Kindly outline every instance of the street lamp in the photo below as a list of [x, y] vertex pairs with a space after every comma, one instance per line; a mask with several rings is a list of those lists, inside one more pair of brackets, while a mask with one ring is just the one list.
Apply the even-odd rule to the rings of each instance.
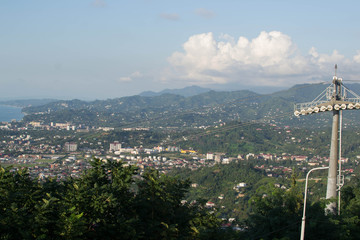
[[312, 171], [319, 170], [327, 169], [330, 167], [317, 167], [319, 168], [314, 168], [309, 171], [306, 176], [305, 189], [304, 201], [303, 212], [302, 222], [301, 229], [301, 233], [300, 240], [304, 240], [305, 228], [305, 221], [306, 205], [307, 193], [308, 179], [309, 175]]

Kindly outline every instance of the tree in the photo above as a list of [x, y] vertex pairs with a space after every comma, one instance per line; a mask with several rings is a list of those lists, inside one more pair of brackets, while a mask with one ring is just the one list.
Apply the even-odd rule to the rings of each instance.
[[32, 238], [31, 225], [34, 215], [36, 202], [39, 198], [38, 194], [39, 186], [31, 180], [27, 170], [26, 169], [22, 169], [15, 171], [11, 171], [11, 167], [4, 168], [0, 166], [0, 233], [2, 239], [28, 239]]
[[[244, 234], [244, 237], [250, 239], [296, 239], [300, 237], [300, 230], [303, 207], [303, 198], [302, 193], [296, 184], [293, 184], [291, 188], [287, 191], [277, 188], [272, 185], [268, 185], [258, 189], [256, 195], [250, 199], [254, 213], [245, 221], [247, 227], [248, 227]], [[317, 203], [307, 205], [306, 230], [305, 239], [339, 239], [340, 235], [339, 223], [338, 222], [337, 217], [330, 216], [326, 216], [324, 212], [325, 202], [315, 202]]]
[[342, 188], [341, 211], [342, 235], [341, 234], [342, 239], [357, 239], [360, 234], [360, 178], [354, 178], [348, 185]]
[[132, 223], [134, 214], [133, 205], [134, 196], [130, 188], [132, 183], [134, 182], [133, 177], [136, 172], [136, 168], [132, 166], [124, 167], [122, 162], [103, 162], [99, 159], [95, 159], [91, 162], [92, 168], [85, 172], [80, 178], [69, 180], [71, 184], [68, 184], [68, 192], [66, 201], [70, 201], [71, 205], [75, 206], [79, 213], [83, 213], [83, 217], [86, 224], [87, 231], [85, 235], [94, 239], [126, 239], [131, 238], [136, 234]]
[[221, 235], [219, 231], [219, 220], [204, 207], [204, 202], [189, 204], [181, 201], [188, 191], [189, 181], [163, 175], [154, 170], [148, 171], [141, 177], [137, 173], [137, 168], [132, 166], [124, 166], [122, 162], [102, 161], [95, 158], [91, 163], [92, 167], [85, 172], [78, 178], [70, 178], [60, 182], [55, 179], [49, 179], [42, 183], [31, 179], [26, 170], [13, 171], [9, 168], [0, 168], [0, 239], [208, 239], [212, 237], [219, 239]]
[[190, 184], [189, 180], [180, 180], [175, 177], [171, 177], [161, 174], [157, 171], [153, 170], [149, 170], [144, 173], [141, 181], [138, 182], [138, 191], [136, 197], [137, 227], [140, 239], [207, 239], [212, 234], [216, 234], [220, 222], [214, 215], [210, 214], [204, 207], [205, 202], [197, 202], [189, 204], [183, 200], [189, 188]]
[[301, 217], [301, 210], [302, 200], [301, 195], [297, 188], [293, 187], [288, 191], [275, 187], [270, 182], [269, 184], [258, 189], [256, 195], [249, 199], [253, 212], [246, 222], [247, 229], [246, 234], [249, 239], [273, 239], [277, 238], [280, 239], [286, 237], [289, 239], [296, 239], [299, 235], [299, 229]]

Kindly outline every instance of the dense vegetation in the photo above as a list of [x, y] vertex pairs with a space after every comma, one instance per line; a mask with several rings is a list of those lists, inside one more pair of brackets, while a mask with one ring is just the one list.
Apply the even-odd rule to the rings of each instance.
[[122, 163], [112, 162], [104, 163], [95, 159], [92, 163], [92, 167], [79, 178], [58, 182], [53, 179], [40, 183], [29, 178], [25, 169], [14, 172], [0, 167], [0, 239], [208, 239], [214, 237], [221, 233], [218, 219], [204, 210], [202, 201], [192, 204], [181, 202], [189, 186], [189, 182], [162, 175], [155, 171], [148, 171], [140, 177], [136, 173], [136, 167], [123, 167]]
[[[7, 239], [297, 239], [300, 234], [303, 194], [294, 180], [287, 190], [276, 187], [270, 182], [266, 184], [260, 180], [255, 185], [253, 193], [248, 197], [249, 215], [244, 221], [237, 221], [239, 231], [235, 231], [230, 228], [220, 228], [221, 220], [204, 207], [204, 201], [182, 202], [189, 189], [189, 181], [163, 175], [149, 169], [143, 176], [137, 176], [135, 167], [123, 167], [121, 163], [108, 162], [104, 163], [94, 159], [91, 168], [79, 178], [58, 182], [53, 179], [40, 183], [29, 178], [25, 169], [13, 172], [0, 167], [0, 239]], [[355, 179], [342, 189], [342, 204], [341, 215], [324, 215], [325, 202], [321, 201], [309, 202], [307, 212], [306, 239], [357, 239], [360, 232], [360, 180]], [[257, 173], [250, 173], [254, 181], [258, 178]], [[212, 183], [221, 184], [220, 178]]]
[[[184, 148], [191, 147], [202, 153], [213, 152], [221, 152], [235, 157], [239, 154], [256, 153], [268, 153], [279, 154], [286, 153], [294, 155], [306, 155], [310, 157], [317, 156], [328, 156], [329, 152], [329, 146], [331, 133], [329, 128], [323, 128], [318, 130], [299, 128], [287, 128], [266, 124], [261, 124], [237, 122], [231, 122], [221, 127], [215, 128], [210, 128], [204, 131], [183, 132], [183, 136], [188, 140], [178, 139], [178, 144]], [[345, 157], [354, 157], [360, 154], [360, 141], [359, 137], [360, 131], [358, 127], [352, 127], [343, 129], [342, 140], [343, 150]]]
[[[175, 173], [183, 177], [188, 177], [200, 184], [195, 188], [191, 189], [187, 196], [189, 200], [200, 196], [204, 196], [216, 203], [218, 216], [222, 218], [225, 214], [236, 218], [236, 222], [242, 230], [233, 235], [234, 239], [298, 239], [300, 235], [300, 229], [303, 210], [303, 194], [304, 184], [296, 181], [297, 173], [287, 178], [268, 178], [248, 165], [236, 163], [225, 166], [218, 165], [213, 167], [190, 172], [186, 170]], [[341, 215], [325, 215], [324, 208], [328, 201], [321, 199], [319, 194], [312, 195], [308, 201], [306, 219], [305, 239], [357, 239], [360, 225], [360, 201], [359, 180], [355, 178], [348, 182], [342, 191]], [[324, 185], [312, 181], [309, 185], [309, 191], [315, 190], [324, 194], [325, 190]], [[247, 186], [236, 192], [232, 187], [240, 181], [247, 182]], [[222, 209], [221, 204], [232, 206], [228, 209]], [[240, 199], [235, 196], [241, 194]], [[216, 196], [224, 196], [220, 199]]]
[[[192, 201], [201, 198], [206, 199], [214, 203], [217, 209], [218, 216], [222, 218], [236, 218], [237, 220], [246, 218], [250, 212], [248, 202], [251, 196], [255, 193], [256, 189], [267, 181], [273, 181], [268, 178], [265, 181], [265, 176], [264, 172], [253, 168], [252, 164], [246, 163], [232, 163], [228, 165], [217, 165], [213, 167], [205, 167], [195, 171], [188, 169], [179, 169], [170, 173], [171, 175], [178, 176], [182, 179], [190, 179], [192, 183], [197, 184], [192, 188], [191, 188], [186, 196], [188, 201]], [[247, 183], [246, 187], [235, 189], [235, 186], [240, 183]]]
[[[288, 164], [284, 162], [281, 163], [271, 162], [272, 166], [281, 165], [294, 168], [292, 172], [286, 173], [281, 172], [281, 177], [267, 177], [265, 170], [257, 169], [253, 167], [256, 165], [260, 166], [265, 164], [270, 165], [263, 160], [252, 160], [248, 161], [233, 162], [227, 165], [222, 165], [218, 164], [212, 167], [204, 167], [197, 170], [183, 169], [177, 169], [169, 173], [169, 175], [180, 177], [182, 179], [188, 179], [195, 184], [186, 195], [186, 199], [190, 201], [201, 198], [206, 199], [216, 204], [218, 216], [222, 218], [234, 218], [239, 221], [247, 219], [252, 212], [251, 199], [256, 195], [261, 193], [264, 194], [267, 188], [274, 189], [275, 187], [287, 190], [291, 188], [292, 184], [295, 185], [297, 180], [302, 178], [300, 168], [295, 168], [293, 163]], [[309, 199], [317, 201], [326, 194], [326, 179], [320, 181], [311, 181], [309, 187], [313, 192]], [[304, 188], [304, 182], [299, 182], [297, 187]], [[325, 171], [316, 177], [320, 178], [324, 177]], [[239, 187], [240, 183], [244, 184]]]

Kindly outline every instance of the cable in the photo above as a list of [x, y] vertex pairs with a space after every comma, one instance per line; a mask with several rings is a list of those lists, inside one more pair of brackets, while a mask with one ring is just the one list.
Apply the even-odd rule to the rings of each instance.
[[360, 82], [360, 80], [344, 80], [344, 79], [341, 81], [354, 82]]

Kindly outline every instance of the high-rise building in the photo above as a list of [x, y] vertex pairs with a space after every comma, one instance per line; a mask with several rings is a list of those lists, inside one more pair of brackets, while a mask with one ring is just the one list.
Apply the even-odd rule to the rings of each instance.
[[72, 152], [77, 151], [77, 144], [72, 142], [68, 143], [70, 142], [66, 142], [64, 146], [64, 150], [68, 152]]
[[121, 143], [118, 142], [118, 141], [114, 141], [116, 142], [110, 143], [110, 146], [109, 151], [115, 151], [113, 152], [117, 151], [120, 151], [121, 149]]

